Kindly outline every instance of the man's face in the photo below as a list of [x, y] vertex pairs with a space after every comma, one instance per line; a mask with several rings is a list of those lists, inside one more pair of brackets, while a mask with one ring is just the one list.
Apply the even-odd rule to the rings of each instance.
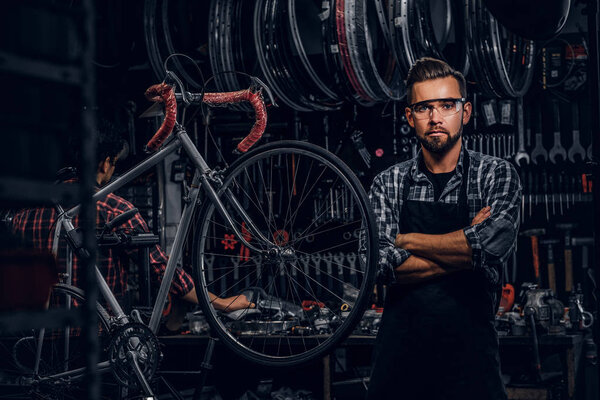
[[[442, 116], [437, 108], [433, 108], [426, 119], [417, 119], [409, 107], [405, 108], [405, 112], [409, 125], [415, 129], [417, 138], [426, 150], [432, 153], [442, 154], [447, 153], [450, 149], [454, 147], [461, 137], [463, 125], [468, 123], [470, 119], [472, 106], [468, 101], [459, 107], [459, 112], [449, 116]], [[457, 80], [453, 77], [447, 77], [415, 83], [412, 87], [412, 104], [435, 99], [456, 99], [461, 98], [460, 88]], [[436, 106], [440, 103], [432, 103]]]
[[116, 165], [118, 159], [116, 156], [110, 163], [109, 170], [108, 168], [106, 182], [103, 183], [107, 183], [112, 177], [115, 171]]
[[111, 158], [107, 157], [100, 165], [98, 172], [98, 184], [101, 186], [109, 182], [113, 175], [114, 174], [118, 157]]

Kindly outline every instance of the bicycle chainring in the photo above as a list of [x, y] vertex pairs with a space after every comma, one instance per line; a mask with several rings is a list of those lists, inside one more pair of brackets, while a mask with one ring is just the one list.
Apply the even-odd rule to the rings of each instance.
[[118, 328], [113, 332], [108, 349], [108, 354], [109, 360], [113, 374], [120, 384], [127, 387], [139, 387], [139, 383], [131, 361], [127, 358], [127, 353], [131, 351], [137, 354], [138, 364], [143, 375], [149, 383], [156, 372], [162, 356], [157, 338], [151, 330], [145, 325], [133, 321]]

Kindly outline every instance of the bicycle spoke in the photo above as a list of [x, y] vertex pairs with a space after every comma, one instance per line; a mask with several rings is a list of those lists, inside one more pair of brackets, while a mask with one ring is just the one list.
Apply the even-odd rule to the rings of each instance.
[[298, 236], [289, 244], [293, 244], [299, 240], [307, 238], [311, 236], [315, 236], [323, 234], [329, 232], [347, 227], [351, 225], [354, 225], [361, 221], [353, 221], [355, 222], [351, 222], [320, 231], [316, 231], [316, 229], [320, 226], [316, 226], [315, 230], [308, 232], [302, 236]]
[[[224, 218], [211, 207], [199, 222], [201, 254], [208, 259], [198, 271], [201, 281], [200, 290], [218, 289], [212, 292], [231, 295], [223, 304], [225, 308], [239, 301], [242, 287], [258, 286], [259, 296], [253, 298], [259, 310], [252, 312], [250, 308], [241, 309], [233, 320], [211, 307], [207, 320], [218, 321], [217, 333], [245, 357], [273, 366], [303, 360], [321, 353], [351, 329], [368, 299], [369, 293], [363, 293], [373, 279], [361, 258], [358, 263], [349, 256], [358, 257], [360, 238], [356, 240], [357, 228], [362, 230], [369, 215], [365, 207], [368, 202], [358, 180], [329, 153], [312, 151], [313, 145], [291, 142], [290, 148], [279, 149], [273, 146], [267, 150], [254, 152], [234, 163], [223, 180], [221, 191], [230, 191], [230, 198], [238, 198], [247, 216], [240, 219], [251, 227], [253, 248], [266, 250], [260, 252], [240, 247], [239, 238], [232, 236]], [[353, 295], [352, 306], [348, 312], [340, 311], [350, 285], [359, 287]], [[218, 243], [219, 238], [230, 240], [225, 249], [206, 246], [210, 241]], [[365, 249], [376, 249], [376, 236], [370, 233]], [[303, 301], [308, 301], [316, 307], [309, 311], [302, 311]], [[336, 253], [327, 256], [325, 267], [318, 255], [326, 252]], [[291, 333], [297, 324], [299, 330], [295, 339]], [[214, 280], [208, 281], [208, 272]], [[350, 265], [343, 260], [348, 256]], [[237, 264], [234, 275], [232, 265]], [[364, 233], [369, 234], [370, 225]]]

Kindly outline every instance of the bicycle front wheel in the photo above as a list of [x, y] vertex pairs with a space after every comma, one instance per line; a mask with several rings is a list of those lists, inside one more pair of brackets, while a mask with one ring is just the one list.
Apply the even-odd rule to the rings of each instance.
[[[242, 237], [238, 237], [225, 217], [210, 203], [205, 204], [199, 214], [194, 234], [194, 267], [198, 296], [204, 312], [214, 332], [233, 350], [247, 359], [264, 365], [277, 366], [301, 363], [322, 355], [343, 339], [354, 329], [371, 297], [375, 268], [378, 256], [376, 227], [367, 196], [358, 179], [340, 159], [322, 148], [305, 142], [283, 141], [268, 144], [241, 157], [227, 171], [218, 192], [230, 219]], [[233, 309], [242, 306], [238, 298], [243, 293], [253, 304], [253, 308]]]

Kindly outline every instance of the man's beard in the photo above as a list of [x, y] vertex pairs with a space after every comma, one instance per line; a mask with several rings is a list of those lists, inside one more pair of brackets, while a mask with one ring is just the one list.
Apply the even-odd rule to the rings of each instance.
[[425, 149], [432, 153], [438, 154], [442, 154], [446, 153], [449, 149], [453, 147], [456, 142], [460, 139], [462, 135], [463, 127], [462, 122], [460, 129], [455, 135], [447, 134], [447, 138], [446, 141], [440, 140], [442, 138], [432, 137], [428, 137], [426, 134], [422, 137], [417, 135], [418, 142], [419, 141]]

